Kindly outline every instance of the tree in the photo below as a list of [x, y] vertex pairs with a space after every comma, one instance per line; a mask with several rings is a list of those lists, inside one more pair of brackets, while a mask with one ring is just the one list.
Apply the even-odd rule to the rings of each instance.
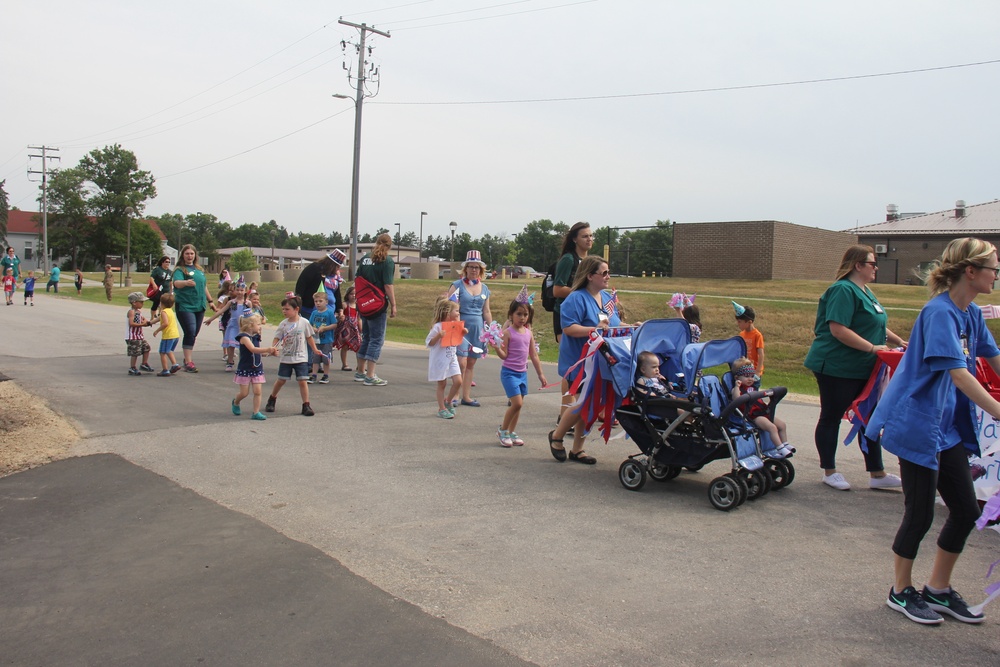
[[254, 255], [250, 248], [245, 248], [240, 250], [235, 251], [230, 258], [229, 263], [229, 267], [232, 272], [240, 272], [257, 270], [258, 266]]
[[5, 190], [5, 179], [0, 182], [0, 240], [2, 240], [5, 247], [7, 244], [7, 230], [9, 207], [9, 200], [8, 195]]
[[131, 237], [131, 251], [129, 255], [136, 264], [137, 270], [151, 271], [150, 263], [150, 257], [154, 263], [160, 257], [162, 250], [161, 240], [159, 236], [148, 223], [142, 220], [134, 220], [132, 224]]
[[518, 264], [531, 266], [540, 271], [544, 271], [559, 258], [561, 247], [562, 238], [568, 230], [568, 226], [563, 223], [554, 224], [549, 219], [533, 221], [527, 225], [524, 230], [515, 237], [517, 246], [520, 250], [518, 256]]
[[341, 245], [349, 243], [349, 236], [341, 233], [338, 231], [332, 231], [327, 237], [326, 241], [327, 241], [326, 245]]
[[289, 236], [283, 247], [291, 249], [300, 248], [304, 250], [319, 250], [322, 246], [326, 245], [326, 237], [322, 234], [313, 234], [301, 232], [298, 234], [293, 234]]
[[[49, 180], [47, 197], [51, 211], [48, 223], [48, 241], [53, 257], [69, 255], [72, 269], [85, 265], [89, 238], [94, 230], [94, 223], [90, 218], [90, 209], [85, 186], [86, 176], [78, 167], [56, 171]], [[91, 253], [91, 260], [100, 261], [104, 256]]]
[[96, 224], [88, 239], [88, 253], [98, 258], [108, 254], [124, 254], [128, 222], [127, 208], [132, 207], [134, 216], [141, 216], [146, 201], [156, 196], [155, 180], [150, 172], [139, 170], [137, 159], [133, 153], [117, 145], [93, 150], [81, 159], [77, 168], [83, 173], [84, 179], [92, 185], [87, 198], [88, 206], [96, 218]]
[[655, 271], [659, 275], [672, 275], [672, 236], [673, 228], [671, 222], [658, 220], [654, 229], [630, 230], [624, 233], [619, 243], [612, 249], [611, 258], [613, 265], [613, 272], [638, 275], [645, 271], [647, 275]]

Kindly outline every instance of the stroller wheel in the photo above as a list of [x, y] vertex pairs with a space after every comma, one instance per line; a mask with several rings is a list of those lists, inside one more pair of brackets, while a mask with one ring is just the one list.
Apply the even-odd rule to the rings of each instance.
[[628, 458], [619, 466], [619, 479], [621, 483], [626, 489], [634, 491], [639, 491], [644, 485], [646, 481], [646, 472], [644, 466], [634, 459]]
[[656, 481], [663, 482], [671, 480], [677, 477], [681, 471], [681, 467], [657, 463], [655, 461], [650, 463], [648, 470], [649, 476]]
[[712, 505], [717, 509], [723, 511], [728, 511], [736, 507], [741, 503], [742, 491], [739, 482], [732, 477], [726, 475], [715, 478], [710, 484], [708, 490], [709, 499]]
[[782, 489], [790, 483], [789, 470], [794, 474], [794, 469], [789, 462], [782, 459], [770, 459], [765, 462], [765, 470], [770, 477], [772, 490], [777, 490]]
[[748, 485], [748, 500], [755, 500], [765, 495], [771, 488], [771, 480], [769, 472], [763, 468], [755, 471], [741, 470], [739, 473], [740, 478]]
[[795, 468], [792, 462], [783, 458], [782, 463], [786, 469], [787, 473], [787, 478], [785, 484], [786, 487], [791, 484], [795, 477]]
[[736, 481], [740, 490], [740, 496], [739, 505], [745, 504], [749, 497], [749, 487], [747, 482], [738, 472], [734, 471], [727, 474], [726, 476], [730, 477]]

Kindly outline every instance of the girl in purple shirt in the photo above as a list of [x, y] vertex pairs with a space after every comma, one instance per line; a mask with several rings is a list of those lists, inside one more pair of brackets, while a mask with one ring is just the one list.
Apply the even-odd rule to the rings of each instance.
[[515, 432], [523, 402], [523, 397], [528, 394], [527, 363], [529, 357], [543, 387], [547, 384], [530, 327], [534, 312], [525, 288], [521, 293], [511, 304], [508, 313], [508, 318], [511, 324], [504, 332], [500, 346], [492, 345], [503, 362], [500, 377], [510, 403], [500, 427], [496, 433], [502, 447], [520, 446], [525, 443]]

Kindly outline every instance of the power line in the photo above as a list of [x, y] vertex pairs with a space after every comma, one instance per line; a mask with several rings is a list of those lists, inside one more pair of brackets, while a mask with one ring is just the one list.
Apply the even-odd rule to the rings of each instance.
[[313, 127], [351, 110], [352, 109], [348, 108], [314, 122], [282, 136], [224, 158], [219, 159], [205, 164], [169, 174], [163, 176], [157, 177], [157, 181], [198, 170], [241, 156], [282, 140]]
[[[595, 2], [599, 0], [580, 0], [558, 5], [501, 14], [483, 17], [471, 18], [454, 21], [449, 21], [425, 25], [399, 28], [393, 28], [398, 31], [412, 30], [450, 25], [476, 21], [488, 20], [510, 16], [518, 15], [568, 7]], [[434, 17], [425, 17], [425, 19], [412, 19], [407, 21], [422, 20]], [[390, 26], [404, 21], [397, 22], [389, 22]], [[468, 11], [480, 11], [478, 10], [465, 10]], [[509, 4], [518, 4], [516, 3], [506, 3]], [[505, 5], [496, 5], [499, 7]]]
[[784, 82], [779, 82], [669, 91], [568, 97], [480, 101], [431, 101], [427, 102], [411, 101], [386, 101], [373, 103], [385, 105], [481, 105], [504, 104], [520, 104], [554, 102], [583, 101], [678, 95], [736, 91], [856, 80], [906, 75], [980, 66], [1000, 63], [1000, 59], [986, 61], [877, 73], [812, 79]]
[[[422, 17], [390, 22], [390, 26], [402, 23], [411, 23], [413, 22], [470, 13], [492, 9], [535, 1], [533, 0], [514, 0], [504, 3], [471, 9], [467, 9]], [[487, 18], [496, 18], [494, 17], [484, 17]]]

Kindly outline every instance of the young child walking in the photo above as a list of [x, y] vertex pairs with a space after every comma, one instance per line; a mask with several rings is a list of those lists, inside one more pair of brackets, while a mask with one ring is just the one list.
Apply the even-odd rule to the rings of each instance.
[[[142, 376], [142, 371], [149, 372], [156, 372], [147, 362], [151, 349], [148, 342], [144, 340], [143, 328], [152, 325], [151, 321], [145, 318], [142, 313], [142, 304], [146, 297], [141, 292], [131, 292], [127, 298], [131, 306], [126, 318], [128, 324], [126, 334], [127, 353], [130, 358], [130, 367], [128, 372], [129, 376]], [[136, 368], [137, 361], [141, 354], [143, 363]]]
[[321, 354], [313, 356], [311, 372], [307, 383], [313, 384], [316, 380], [321, 367], [324, 374], [319, 378], [319, 384], [329, 384], [329, 368], [332, 355], [334, 340], [334, 330], [337, 325], [336, 313], [328, 307], [328, 299], [326, 291], [321, 291], [313, 295], [315, 307], [313, 313], [309, 316], [309, 321], [318, 336], [317, 346]]
[[309, 354], [310, 350], [317, 355], [321, 354], [316, 346], [314, 339], [315, 332], [307, 320], [300, 317], [301, 301], [297, 296], [290, 296], [281, 301], [282, 312], [285, 318], [279, 325], [271, 346], [279, 351], [279, 361], [278, 378], [273, 387], [265, 407], [265, 412], [275, 412], [277, 394], [294, 373], [299, 388], [302, 404], [301, 415], [311, 416], [315, 414], [309, 402], [308, 380], [309, 376]]
[[267, 318], [260, 301], [260, 294], [255, 290], [249, 290], [250, 309], [253, 314], [260, 316], [262, 325], [267, 325]]
[[159, 348], [162, 370], [157, 375], [161, 377], [168, 377], [178, 372], [181, 367], [177, 362], [174, 352], [180, 337], [179, 327], [173, 309], [175, 301], [172, 293], [161, 294], [160, 300], [159, 319], [160, 326], [151, 334], [155, 338], [158, 333], [163, 333]]
[[[759, 429], [768, 433], [774, 446], [781, 451], [788, 453], [795, 452], [794, 448], [789, 445], [787, 438], [787, 427], [784, 421], [776, 417], [772, 420], [768, 415], [768, 406], [762, 398], [750, 403], [742, 410], [746, 419], [752, 423]], [[733, 370], [734, 386], [732, 392], [733, 400], [753, 390], [754, 384], [759, 381], [752, 361], [745, 356], [736, 360], [733, 364]]]
[[33, 297], [35, 284], [36, 280], [33, 271], [28, 271], [27, 277], [23, 280], [24, 301], [24, 305], [27, 306], [30, 299], [32, 308], [34, 304]]
[[764, 370], [764, 339], [762, 334], [755, 326], [755, 311], [750, 307], [745, 307], [733, 301], [735, 316], [740, 336], [744, 339], [747, 349], [747, 356], [753, 364], [757, 378], [755, 387], [759, 387]]
[[[459, 304], [441, 296], [436, 303], [433, 324], [425, 340], [425, 345], [429, 348], [428, 381], [436, 383], [436, 395], [439, 410], [437, 416], [444, 419], [454, 419], [455, 410], [452, 403], [461, 391], [462, 377], [456, 353], [456, 346], [452, 345], [447, 346], [443, 345], [444, 332], [442, 322], [460, 322]], [[449, 377], [452, 381], [451, 388], [446, 397], [445, 390]], [[463, 335], [469, 331], [463, 327]]]
[[226, 365], [225, 372], [232, 372], [234, 368], [236, 350], [239, 346], [235, 338], [239, 332], [239, 319], [247, 308], [245, 285], [241, 283], [231, 283], [230, 291], [224, 302], [229, 308], [222, 308], [209, 318], [206, 323], [209, 323], [218, 317], [222, 317], [223, 327], [223, 339], [222, 346]]
[[16, 284], [16, 280], [14, 277], [12, 268], [7, 268], [2, 280], [3, 288], [6, 300], [6, 305], [13, 305], [13, 296]]
[[348, 351], [357, 352], [360, 348], [361, 338], [355, 292], [355, 288], [351, 286], [347, 291], [343, 300], [343, 317], [338, 323], [334, 333], [335, 341], [335, 347], [340, 350], [340, 357], [342, 364], [341, 371], [354, 371], [353, 367], [347, 364]]
[[507, 316], [511, 324], [503, 332], [503, 337], [500, 345], [492, 345], [503, 362], [500, 375], [500, 379], [510, 403], [497, 434], [501, 447], [522, 446], [525, 441], [515, 432], [524, 398], [528, 393], [527, 363], [529, 358], [542, 386], [547, 384], [530, 326], [533, 318], [533, 308], [525, 286], [515, 300], [511, 302]]
[[261, 357], [277, 354], [276, 348], [260, 348], [262, 323], [258, 315], [251, 313], [244, 313], [239, 319], [240, 332], [236, 337], [239, 344], [239, 360], [234, 380], [238, 387], [237, 395], [232, 402], [231, 408], [234, 415], [239, 416], [241, 412], [240, 403], [249, 393], [252, 387], [253, 395], [251, 420], [266, 420], [266, 416], [260, 411], [262, 396], [262, 387], [265, 381]]

